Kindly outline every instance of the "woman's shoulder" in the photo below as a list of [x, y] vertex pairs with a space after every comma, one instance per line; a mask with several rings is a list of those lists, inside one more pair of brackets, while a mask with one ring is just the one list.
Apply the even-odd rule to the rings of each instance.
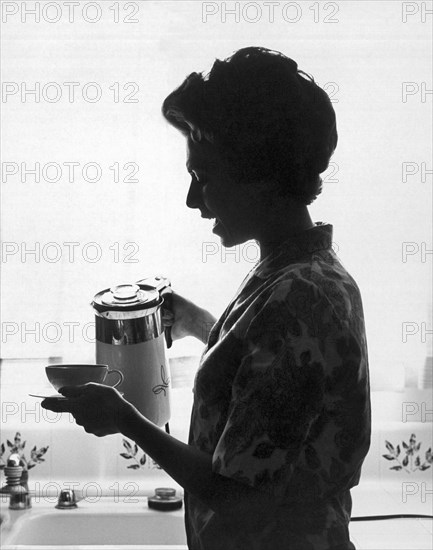
[[349, 318], [355, 308], [362, 316], [362, 303], [359, 289], [354, 279], [347, 271], [333, 252], [327, 253], [325, 259], [321, 256], [312, 258], [307, 262], [300, 262], [281, 269], [259, 282], [254, 301], [252, 305], [256, 311], [267, 309], [290, 308], [294, 310], [309, 311], [322, 311], [326, 308], [335, 312], [340, 319]]

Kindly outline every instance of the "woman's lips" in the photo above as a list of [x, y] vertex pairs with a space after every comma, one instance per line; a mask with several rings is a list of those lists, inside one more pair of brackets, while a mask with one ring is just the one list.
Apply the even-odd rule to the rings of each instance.
[[214, 233], [214, 231], [217, 227], [221, 225], [221, 223], [218, 218], [211, 216], [206, 216], [202, 214], [202, 216], [201, 217], [206, 219], [213, 220], [213, 225], [212, 230]]

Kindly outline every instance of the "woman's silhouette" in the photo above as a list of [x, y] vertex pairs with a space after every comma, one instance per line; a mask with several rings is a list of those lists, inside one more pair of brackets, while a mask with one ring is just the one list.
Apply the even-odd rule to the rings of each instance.
[[[143, 448], [185, 489], [186, 527], [190, 550], [353, 550], [348, 531], [351, 509], [350, 488], [358, 484], [361, 466], [370, 444], [370, 402], [367, 352], [362, 305], [358, 287], [332, 251], [332, 225], [311, 220], [307, 206], [321, 193], [321, 173], [325, 171], [337, 143], [335, 114], [327, 95], [295, 62], [280, 53], [263, 48], [243, 48], [224, 61], [216, 60], [208, 75], [193, 73], [163, 102], [162, 113], [186, 137], [188, 173], [192, 176], [186, 206], [198, 209], [203, 217], [216, 219], [212, 230], [229, 248], [255, 238], [260, 247], [261, 259], [245, 280], [217, 322], [211, 314], [175, 293], [173, 297], [172, 333], [174, 340], [192, 334], [206, 343], [194, 385], [194, 400], [188, 446], [155, 427], [113, 389], [94, 384], [62, 390], [65, 396], [75, 396], [75, 401], [44, 402], [44, 407], [70, 411], [86, 430], [99, 436], [120, 431]], [[209, 291], [218, 291], [218, 281], [208, 281]], [[203, 327], [213, 325], [208, 336]]]

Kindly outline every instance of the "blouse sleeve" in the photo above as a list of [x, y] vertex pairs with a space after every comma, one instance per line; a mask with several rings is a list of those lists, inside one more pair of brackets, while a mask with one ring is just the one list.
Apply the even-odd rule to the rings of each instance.
[[[316, 468], [321, 452], [329, 463], [338, 458], [339, 449], [330, 434], [334, 429], [334, 435], [340, 428], [331, 425], [333, 421], [329, 414], [334, 404], [356, 393], [363, 353], [362, 347], [349, 319], [350, 306], [336, 307], [319, 287], [308, 280], [290, 280], [276, 286], [252, 318], [244, 337], [245, 351], [233, 383], [228, 419], [213, 455], [213, 467], [215, 472], [281, 496], [286, 492], [295, 469], [301, 462], [307, 467]], [[357, 418], [352, 418], [357, 425], [342, 428], [351, 433], [361, 428]], [[328, 435], [319, 427], [328, 413]]]

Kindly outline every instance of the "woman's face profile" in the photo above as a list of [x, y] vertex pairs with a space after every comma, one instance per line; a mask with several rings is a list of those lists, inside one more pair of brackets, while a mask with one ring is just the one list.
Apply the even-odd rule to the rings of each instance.
[[188, 137], [187, 144], [187, 160], [186, 167], [191, 176], [191, 181], [186, 201], [187, 207], [200, 210], [202, 218], [215, 219], [212, 232], [220, 237], [224, 247], [232, 247], [254, 238], [254, 224], [251, 214], [255, 210], [253, 206], [254, 198], [254, 186], [240, 184], [230, 178], [214, 146], [207, 141], [197, 142]]

